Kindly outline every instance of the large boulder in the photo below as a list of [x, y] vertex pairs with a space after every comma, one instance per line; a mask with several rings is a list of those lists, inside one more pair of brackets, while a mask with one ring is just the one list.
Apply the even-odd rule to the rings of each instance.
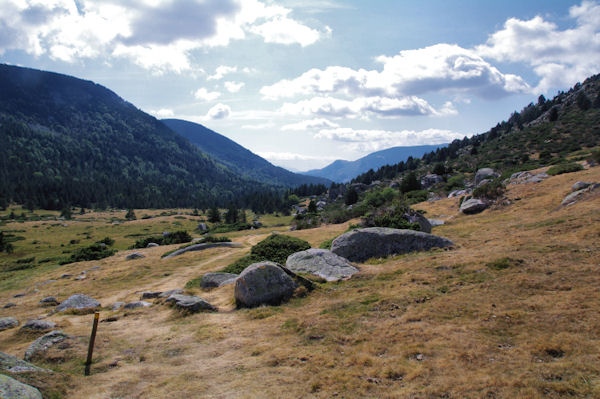
[[351, 276], [360, 270], [354, 266], [346, 259], [333, 253], [329, 250], [312, 248], [307, 250], [295, 253], [288, 257], [286, 263], [286, 267], [293, 272], [298, 273], [308, 273], [322, 278], [328, 281], [337, 281]]
[[55, 345], [63, 342], [71, 337], [59, 330], [55, 330], [48, 333], [40, 337], [33, 342], [27, 349], [24, 356], [24, 360], [29, 361], [37, 357], [42, 355], [51, 347]]
[[420, 181], [423, 188], [426, 189], [428, 188], [444, 181], [443, 177], [439, 175], [435, 174], [428, 174], [424, 176], [423, 176]]
[[269, 305], [278, 305], [288, 300], [293, 294], [297, 286], [293, 279], [285, 272], [279, 264], [266, 261], [253, 264], [247, 267], [239, 276], [236, 281], [234, 292], [234, 296], [238, 307], [256, 307], [264, 304]]
[[406, 213], [404, 216], [407, 221], [411, 223], [415, 223], [419, 224], [420, 230], [421, 231], [425, 233], [431, 233], [432, 229], [432, 226], [428, 219], [424, 216], [421, 213], [412, 211], [413, 212]]
[[481, 212], [487, 208], [487, 203], [480, 199], [473, 198], [463, 201], [460, 207], [460, 211], [465, 214], [475, 214]]
[[46, 373], [50, 373], [52, 371], [38, 367], [30, 363], [13, 356], [0, 352], [0, 374], [4, 374], [9, 373], [13, 374], [26, 373], [34, 373], [41, 372]]
[[61, 303], [56, 309], [57, 312], [60, 312], [68, 310], [75, 310], [83, 312], [89, 312], [93, 311], [102, 305], [96, 300], [90, 297], [83, 294], [74, 294], [66, 300]]
[[335, 239], [332, 244], [331, 251], [336, 254], [355, 262], [362, 262], [370, 258], [385, 257], [391, 255], [428, 250], [435, 247], [448, 247], [454, 245], [451, 241], [445, 238], [426, 233], [410, 230], [375, 227], [357, 229], [344, 234]]
[[477, 187], [483, 180], [490, 179], [494, 179], [494, 178], [499, 176], [500, 175], [493, 170], [494, 169], [488, 168], [484, 168], [477, 170], [475, 177], [474, 185]]
[[217, 311], [218, 309], [203, 299], [199, 297], [195, 296], [190, 296], [178, 294], [175, 294], [164, 300], [179, 310], [191, 313], [196, 313], [202, 311]]
[[219, 287], [225, 285], [234, 283], [238, 276], [238, 274], [218, 272], [213, 273], [207, 273], [202, 276], [200, 283], [201, 288], [207, 289], [210, 288], [214, 288]]
[[5, 399], [42, 399], [42, 395], [39, 390], [29, 385], [24, 384], [8, 376], [0, 374], [0, 398]]
[[3, 317], [1, 318], [0, 319], [0, 331], [2, 331], [13, 328], [17, 327], [19, 323], [15, 318], [11, 317]]
[[20, 331], [29, 332], [43, 332], [51, 330], [57, 325], [53, 321], [41, 320], [34, 319], [36, 320], [29, 320], [21, 327]]

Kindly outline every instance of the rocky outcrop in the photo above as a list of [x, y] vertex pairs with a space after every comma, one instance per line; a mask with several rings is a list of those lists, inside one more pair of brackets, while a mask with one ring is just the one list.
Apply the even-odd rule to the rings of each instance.
[[508, 181], [509, 184], [520, 184], [535, 183], [539, 183], [543, 181], [549, 177], [546, 173], [542, 173], [534, 174], [528, 171], [517, 172], [512, 174]]
[[178, 294], [182, 294], [185, 292], [181, 289], [173, 289], [161, 293], [159, 294], [159, 298], [167, 298], [172, 295]]
[[55, 330], [48, 333], [40, 337], [33, 342], [27, 349], [25, 353], [24, 360], [29, 361], [43, 355], [49, 348], [66, 340], [71, 338], [70, 336], [59, 330]]
[[13, 374], [24, 373], [34, 373], [38, 372], [49, 373], [52, 371], [38, 367], [30, 363], [7, 354], [0, 352], [0, 373], [9, 373]]
[[488, 180], [486, 179], [492, 180], [500, 175], [493, 170], [494, 169], [488, 168], [482, 168], [477, 171], [475, 177], [474, 183], [476, 187], [484, 180]]
[[203, 311], [209, 311], [213, 312], [218, 310], [218, 309], [200, 297], [183, 295], [178, 294], [174, 294], [167, 298], [165, 302], [170, 304], [177, 309], [186, 312], [193, 313], [197, 313]]
[[157, 298], [163, 293], [160, 291], [143, 291], [141, 295], [141, 299], [152, 299]]
[[426, 189], [444, 181], [443, 177], [439, 175], [435, 174], [428, 174], [424, 176], [423, 176], [420, 181], [423, 189]]
[[51, 330], [55, 328], [56, 324], [55, 322], [44, 320], [39, 320], [30, 320], [25, 323], [20, 329], [20, 331], [29, 332], [42, 332]]
[[572, 187], [572, 191], [575, 192], [586, 188], [593, 184], [593, 183], [579, 181], [575, 183], [574, 183]]
[[480, 199], [473, 198], [463, 201], [460, 207], [460, 211], [465, 214], [475, 214], [481, 212], [487, 208], [488, 204], [484, 201]]
[[238, 243], [222, 242], [220, 243], [207, 243], [195, 244], [175, 251], [168, 255], [163, 257], [163, 259], [166, 259], [178, 256], [184, 253], [192, 251], [199, 251], [212, 248], [221, 247], [241, 247], [241, 244]]
[[135, 302], [130, 302], [123, 305], [123, 308], [126, 309], [130, 310], [139, 308], [143, 308], [151, 306], [152, 304], [148, 302], [142, 301], [133, 301]]
[[[600, 189], [600, 183], [589, 183], [585, 188], [575, 191], [566, 196], [562, 201], [561, 205], [565, 206], [569, 206], [574, 204], [584, 198], [589, 194], [599, 189]], [[575, 185], [572, 187], [575, 188]]]
[[75, 294], [70, 297], [66, 300], [61, 303], [56, 309], [56, 311], [60, 312], [68, 310], [76, 310], [82, 312], [89, 312], [93, 311], [102, 305], [96, 300], [90, 297], [83, 294]]
[[126, 260], [133, 260], [143, 258], [146, 256], [138, 252], [134, 252], [126, 256]]
[[450, 240], [430, 234], [411, 230], [407, 230], [377, 227], [357, 229], [344, 234], [334, 240], [330, 251], [351, 261], [362, 262], [370, 258], [374, 258], [385, 257], [391, 255], [428, 250], [435, 247], [447, 247], [455, 245]]
[[0, 331], [4, 331], [5, 330], [14, 328], [18, 326], [19, 324], [18, 320], [12, 317], [4, 317], [0, 318]]
[[354, 266], [346, 259], [335, 254], [329, 250], [312, 248], [305, 251], [298, 252], [291, 255], [287, 258], [286, 267], [294, 273], [305, 273], [314, 275], [322, 278], [328, 281], [336, 281], [347, 278], [358, 272], [360, 270]]
[[285, 272], [279, 264], [272, 262], [259, 262], [249, 266], [240, 274], [235, 283], [234, 296], [238, 307], [256, 307], [264, 304], [269, 305], [278, 305], [288, 300], [293, 294], [297, 286], [293, 279]]
[[234, 283], [238, 276], [237, 274], [229, 273], [216, 272], [214, 273], [207, 273], [202, 276], [200, 283], [201, 288], [207, 289], [210, 288], [214, 288]]
[[5, 399], [42, 399], [42, 395], [39, 390], [29, 385], [24, 384], [8, 376], [0, 374], [0, 398]]
[[411, 223], [416, 223], [419, 225], [420, 231], [427, 233], [431, 233], [432, 229], [432, 225], [430, 224], [429, 220], [420, 213], [418, 212], [413, 211], [404, 214], [404, 218]]
[[448, 198], [458, 197], [464, 195], [470, 194], [472, 191], [468, 189], [462, 189], [458, 190], [455, 190], [451, 192], [448, 194]]

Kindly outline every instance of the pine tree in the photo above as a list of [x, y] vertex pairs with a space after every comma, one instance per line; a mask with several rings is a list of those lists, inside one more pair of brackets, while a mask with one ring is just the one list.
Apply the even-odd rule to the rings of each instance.
[[135, 220], [137, 219], [133, 209], [129, 209], [125, 216], [126, 219], [129, 220]]
[[359, 197], [357, 192], [354, 187], [350, 187], [345, 196], [345, 204], [347, 205], [351, 205], [355, 204], [358, 200]]
[[317, 208], [315, 200], [311, 200], [308, 205], [308, 213], [317, 213]]
[[208, 210], [208, 221], [212, 223], [218, 223], [221, 221], [221, 217], [218, 208], [215, 206], [214, 206]]

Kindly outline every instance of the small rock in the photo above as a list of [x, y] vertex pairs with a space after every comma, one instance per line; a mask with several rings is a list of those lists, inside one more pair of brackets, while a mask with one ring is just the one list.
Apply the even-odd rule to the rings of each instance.
[[12, 297], [15, 298], [23, 297], [27, 294], [25, 293], [19, 293], [17, 294], [16, 294]]
[[50, 296], [42, 299], [39, 303], [43, 305], [44, 306], [57, 306], [59, 303], [57, 299], [54, 297]]
[[163, 293], [160, 291], [144, 291], [146, 292], [142, 292], [141, 297], [142, 301], [144, 299], [150, 299], [157, 298]]
[[224, 285], [233, 283], [238, 276], [237, 274], [229, 273], [215, 272], [217, 273], [207, 273], [203, 275], [200, 284], [201, 288], [205, 289], [219, 287]]
[[432, 227], [443, 225], [445, 224], [445, 221], [437, 219], [428, 219], [428, 220]]
[[66, 274], [62, 274], [60, 278], [63, 279], [69, 278], [73, 276], [72, 274], [64, 273]]
[[25, 331], [38, 332], [52, 330], [56, 325], [56, 323], [50, 321], [44, 320], [29, 320], [21, 327], [20, 331]]
[[573, 192], [581, 190], [586, 188], [590, 186], [593, 183], [591, 183], [579, 181], [572, 186], [572, 190]]
[[159, 244], [151, 242], [147, 244], [146, 248], [150, 248], [159, 247]]
[[196, 296], [190, 296], [175, 294], [167, 298], [165, 302], [169, 303], [177, 309], [193, 313], [196, 313], [202, 311], [217, 311], [217, 308], [212, 305], [201, 298]]
[[6, 304], [2, 307], [6, 309], [9, 308], [14, 307], [17, 305], [14, 303], [10, 302]]
[[199, 223], [197, 227], [197, 230], [200, 231], [207, 231], [208, 229], [207, 225], [204, 223]]
[[0, 374], [0, 397], [3, 399], [42, 399], [42, 396], [39, 390], [29, 385], [20, 382], [6, 375]]
[[25, 353], [24, 360], [31, 361], [32, 359], [41, 355], [54, 345], [64, 341], [71, 337], [59, 330], [55, 330], [48, 333], [40, 337], [33, 342], [27, 349]]
[[17, 327], [19, 323], [15, 318], [11, 317], [3, 317], [1, 318], [0, 319], [0, 331], [2, 331], [13, 328]]
[[500, 175], [493, 170], [494, 169], [488, 168], [482, 168], [477, 171], [475, 176], [475, 180], [474, 182], [475, 186], [478, 186], [482, 180], [489, 179], [494, 179], [494, 178], [499, 176]]
[[86, 270], [86, 272], [97, 270], [101, 268], [100, 266], [95, 266], [91, 268]]
[[460, 207], [460, 211], [465, 214], [475, 214], [481, 212], [487, 208], [487, 203], [479, 199], [473, 198], [463, 201]]
[[86, 279], [87, 275], [86, 277], [86, 274], [80, 274], [79, 276], [75, 277], [74, 281], [75, 280], [81, 280]]
[[132, 260], [136, 259], [143, 258], [146, 256], [138, 252], [134, 252], [126, 256], [126, 260]]
[[123, 307], [125, 309], [131, 309], [142, 308], [151, 306], [151, 303], [143, 301], [136, 301], [125, 304]]
[[424, 359], [424, 355], [419, 353], [419, 355], [418, 353], [415, 357], [417, 361], [423, 361]]
[[83, 294], [75, 294], [70, 297], [59, 305], [56, 309], [56, 311], [60, 312], [71, 309], [79, 310], [84, 311], [92, 311], [102, 305], [96, 300], [90, 297]]
[[123, 307], [126, 304], [123, 302], [115, 302], [112, 306], [112, 310], [115, 311], [116, 311]]
[[161, 293], [159, 296], [159, 298], [168, 298], [169, 296], [179, 294], [179, 295], [184, 293], [185, 292], [181, 289], [175, 289], [167, 291]]
[[462, 189], [460, 190], [455, 190], [451, 192], [448, 194], [448, 198], [451, 198], [460, 196], [470, 194], [471, 191], [470, 190]]

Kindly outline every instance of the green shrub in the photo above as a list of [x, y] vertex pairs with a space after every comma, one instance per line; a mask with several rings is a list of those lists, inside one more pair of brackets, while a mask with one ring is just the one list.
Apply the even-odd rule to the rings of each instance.
[[178, 231], [174, 232], [170, 232], [168, 235], [149, 237], [142, 239], [136, 241], [131, 248], [146, 248], [149, 243], [155, 243], [159, 245], [167, 245], [185, 243], [190, 242], [192, 239], [191, 235], [186, 231]]
[[600, 149], [596, 150], [593, 150], [591, 153], [589, 160], [592, 161], [597, 162], [595, 163], [600, 163]]
[[95, 243], [87, 247], [77, 249], [74, 253], [71, 254], [70, 258], [64, 260], [59, 263], [61, 264], [65, 264], [83, 261], [96, 260], [102, 259], [114, 255], [117, 251], [108, 247], [108, 246], [103, 243]]
[[405, 194], [407, 199], [410, 204], [413, 204], [426, 201], [428, 198], [428, 191], [426, 190], [414, 190], [406, 193]]
[[412, 223], [408, 221], [405, 215], [411, 211], [407, 203], [397, 200], [389, 206], [383, 207], [376, 209], [367, 215], [363, 220], [364, 227], [386, 227], [404, 229], [420, 230], [420, 225], [417, 223]]
[[449, 177], [446, 183], [445, 187], [446, 191], [450, 192], [455, 190], [462, 189], [465, 187], [465, 176], [462, 174], [458, 174], [451, 177]]
[[520, 259], [513, 259], [509, 257], [503, 257], [490, 262], [486, 263], [486, 266], [492, 269], [497, 270], [503, 270], [513, 266], [517, 266], [522, 264], [524, 261]]
[[243, 222], [236, 222], [238, 223], [226, 224], [218, 224], [209, 229], [209, 233], [224, 233], [236, 231], [248, 230], [253, 227], [251, 224]]
[[319, 246], [320, 249], [331, 249], [332, 243], [335, 238], [331, 238], [333, 239], [329, 239], [321, 243]]
[[549, 168], [547, 172], [549, 175], [553, 176], [566, 173], [576, 172], [582, 170], [583, 170], [583, 168], [580, 164], [574, 163], [565, 163], [563, 164], [555, 165]]
[[495, 199], [501, 197], [505, 191], [505, 187], [501, 180], [497, 179], [492, 181], [484, 184], [478, 187], [474, 190], [472, 194], [474, 198], [485, 199]]

